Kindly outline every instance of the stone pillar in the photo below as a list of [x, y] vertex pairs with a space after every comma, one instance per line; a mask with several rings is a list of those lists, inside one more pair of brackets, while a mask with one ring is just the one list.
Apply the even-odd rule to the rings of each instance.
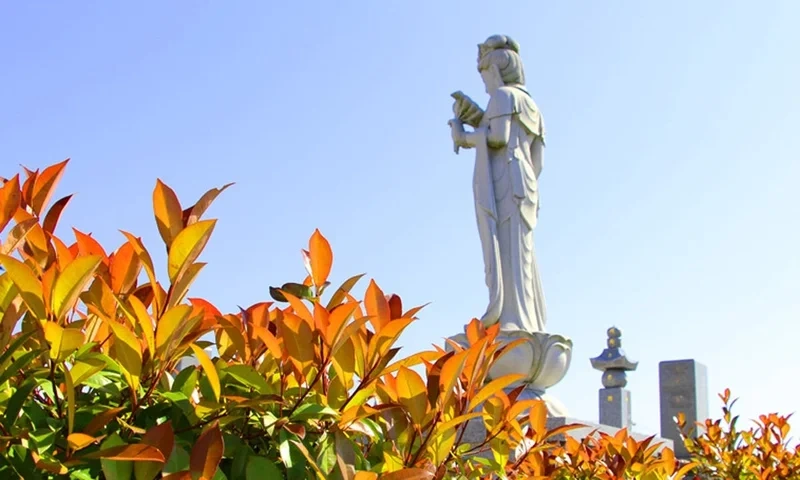
[[599, 389], [599, 424], [630, 429], [632, 425], [631, 408], [631, 392], [624, 388], [627, 384], [626, 372], [635, 370], [639, 362], [631, 362], [626, 356], [621, 347], [621, 331], [614, 326], [608, 330], [607, 348], [597, 357], [591, 359], [591, 363], [594, 368], [603, 372], [602, 377], [602, 383], [605, 388]]
[[681, 439], [678, 428], [674, 419], [681, 413], [685, 415], [687, 427], [693, 427], [693, 436], [697, 434], [695, 422], [702, 422], [708, 418], [708, 401], [707, 368], [702, 364], [692, 359], [685, 360], [665, 361], [659, 364], [660, 405], [661, 425], [661, 436], [673, 440], [675, 447], [675, 453], [678, 458], [686, 458], [688, 454]]

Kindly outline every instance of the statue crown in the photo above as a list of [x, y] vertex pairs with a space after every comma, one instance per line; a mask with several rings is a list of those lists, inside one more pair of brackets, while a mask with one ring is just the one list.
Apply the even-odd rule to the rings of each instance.
[[489, 37], [486, 41], [478, 45], [478, 58], [479, 60], [484, 56], [492, 51], [504, 49], [511, 50], [518, 54], [519, 54], [519, 44], [510, 37], [503, 35], [494, 35]]

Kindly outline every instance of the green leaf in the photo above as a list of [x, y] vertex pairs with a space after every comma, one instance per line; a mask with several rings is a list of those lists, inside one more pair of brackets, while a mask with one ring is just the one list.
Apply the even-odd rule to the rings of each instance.
[[32, 390], [36, 385], [36, 380], [32, 378], [29, 378], [19, 386], [15, 393], [8, 400], [6, 407], [4, 423], [7, 430], [10, 430], [16, 421], [18, 417], [23, 405], [30, 395]]
[[[130, 461], [124, 461], [101, 459], [101, 464], [103, 473], [108, 480], [130, 480], [133, 472], [133, 463]], [[125, 442], [116, 432], [107, 438], [101, 445], [102, 450], [117, 446], [125, 445]]]
[[292, 414], [291, 419], [295, 421], [301, 421], [311, 419], [319, 419], [325, 416], [339, 417], [339, 412], [328, 406], [324, 406], [319, 404], [306, 403], [302, 405]]
[[285, 430], [281, 430], [279, 434], [279, 449], [281, 460], [286, 467], [288, 473], [287, 478], [306, 478], [306, 467], [305, 469], [306, 460], [302, 453], [291, 442], [291, 438], [295, 436], [290, 434]]
[[245, 478], [247, 480], [278, 479], [284, 478], [283, 474], [277, 466], [270, 460], [264, 457], [254, 455], [250, 455], [247, 464]]
[[279, 302], [287, 302], [287, 300], [285, 296], [281, 293], [280, 289], [270, 286], [269, 289], [269, 293], [271, 297], [275, 300]]
[[36, 450], [39, 455], [50, 451], [55, 443], [57, 432], [47, 428], [35, 430], [29, 434], [30, 438], [34, 441]]
[[270, 389], [269, 385], [264, 378], [251, 366], [239, 364], [240, 365], [232, 365], [224, 369], [224, 372], [234, 378], [245, 386], [252, 388], [258, 392], [264, 394], [268, 393]]
[[310, 299], [314, 297], [313, 291], [310, 287], [303, 284], [295, 283], [285, 283], [281, 288], [282, 291], [287, 293], [298, 298], [305, 299]]
[[6, 369], [0, 373], [0, 385], [1, 385], [14, 375], [18, 373], [19, 370], [30, 363], [32, 359], [39, 355], [40, 351], [31, 351], [24, 354], [19, 357]]
[[[232, 455], [228, 455], [227, 451], [225, 456], [232, 459], [230, 471], [232, 478], [236, 479], [245, 478], [246, 476], [246, 471], [249, 459], [253, 453], [250, 447], [240, 442], [236, 447]], [[226, 450], [228, 449], [229, 443], [226, 437]]]
[[183, 447], [176, 445], [173, 450], [163, 469], [163, 473], [166, 474], [188, 470], [189, 468], [190, 457], [188, 452]]
[[197, 385], [198, 377], [198, 372], [195, 366], [189, 366], [191, 367], [184, 368], [174, 379], [172, 387], [172, 392], [182, 392], [188, 399], [192, 394]]
[[317, 465], [324, 474], [329, 475], [335, 467], [337, 462], [337, 455], [335, 447], [334, 436], [327, 435], [324, 439], [320, 441], [321, 445], [316, 460]]
[[32, 456], [27, 448], [21, 445], [12, 445], [4, 455], [12, 467], [21, 478], [25, 480], [37, 480], [42, 478], [40, 474], [36, 469]]
[[32, 330], [20, 334], [8, 347], [0, 356], [0, 366], [4, 365], [8, 358], [15, 353], [17, 349], [35, 333], [36, 333], [36, 330]]

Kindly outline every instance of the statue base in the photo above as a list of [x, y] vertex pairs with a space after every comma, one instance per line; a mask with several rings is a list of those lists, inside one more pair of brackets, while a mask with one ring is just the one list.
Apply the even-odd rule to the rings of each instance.
[[[508, 387], [508, 391], [521, 384], [527, 385], [518, 399], [542, 399], [547, 406], [549, 415], [563, 418], [569, 414], [561, 402], [546, 393], [547, 389], [555, 385], [566, 375], [571, 361], [572, 341], [561, 335], [542, 332], [530, 332], [519, 330], [500, 330], [497, 340], [502, 343], [507, 343], [521, 339], [525, 340], [498, 359], [489, 370], [487, 381], [511, 374], [522, 374], [524, 379]], [[465, 347], [469, 344], [466, 334], [459, 334], [449, 338], [454, 342]], [[451, 350], [450, 346], [446, 344], [446, 349]]]
[[[553, 436], [546, 442], [562, 445], [566, 442], [566, 437], [570, 437], [576, 440], [580, 441], [589, 436], [598, 437], [600, 432], [613, 436], [622, 429], [599, 424], [565, 416], [548, 416], [546, 426], [547, 430], [552, 430], [561, 426], [573, 424], [578, 424], [582, 426], [568, 432]], [[486, 429], [482, 419], [475, 418], [468, 421], [463, 438], [464, 443], [472, 445], [479, 445], [483, 443], [486, 437]], [[674, 451], [674, 442], [666, 438], [654, 436], [650, 445], [658, 445], [657, 451], [667, 447]], [[642, 441], [652, 436], [635, 432], [628, 431], [629, 436], [638, 441]], [[487, 458], [491, 458], [490, 451], [477, 454]], [[513, 452], [513, 457], [522, 452]]]

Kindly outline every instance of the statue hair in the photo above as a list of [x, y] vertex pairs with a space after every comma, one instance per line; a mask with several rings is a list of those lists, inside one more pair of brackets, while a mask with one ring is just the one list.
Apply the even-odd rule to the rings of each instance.
[[493, 65], [497, 66], [504, 84], [509, 85], [524, 85], [525, 81], [524, 68], [519, 53], [519, 46], [516, 41], [505, 35], [493, 35], [487, 39], [484, 43], [478, 45], [479, 51], [478, 70], [482, 71]]

